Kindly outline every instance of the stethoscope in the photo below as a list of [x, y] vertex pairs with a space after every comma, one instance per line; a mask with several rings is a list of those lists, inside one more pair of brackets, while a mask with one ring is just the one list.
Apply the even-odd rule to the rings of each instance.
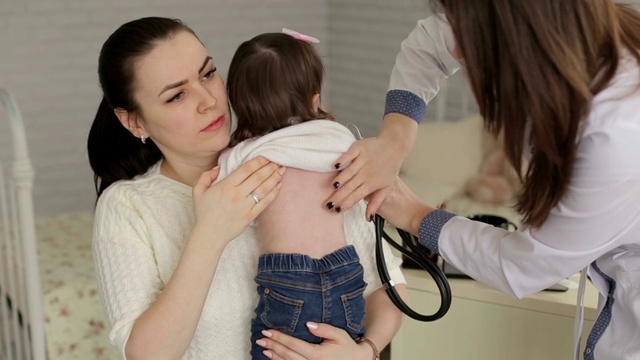
[[[387, 294], [396, 307], [408, 316], [418, 321], [429, 322], [437, 320], [443, 317], [449, 309], [451, 304], [451, 292], [449, 284], [445, 275], [435, 262], [429, 258], [429, 254], [427, 250], [419, 244], [417, 238], [404, 230], [396, 229], [402, 241], [402, 245], [393, 240], [384, 230], [385, 219], [378, 215], [375, 215], [374, 221], [376, 237], [376, 260], [378, 273]], [[395, 285], [388, 272], [383, 251], [383, 238], [393, 247], [398, 251], [416, 263], [430, 274], [439, 289], [441, 301], [439, 309], [434, 313], [430, 315], [421, 314], [415, 311], [404, 302], [396, 290]]]
[[[376, 238], [376, 246], [375, 250], [377, 269], [379, 276], [387, 294], [396, 307], [408, 316], [418, 321], [429, 322], [437, 320], [443, 317], [449, 309], [451, 304], [451, 290], [445, 274], [429, 256], [428, 250], [420, 245], [417, 238], [404, 230], [396, 229], [403, 243], [399, 244], [390, 237], [384, 230], [385, 219], [376, 214], [374, 218], [374, 222]], [[407, 304], [402, 299], [395, 288], [396, 285], [390, 277], [386, 264], [383, 249], [383, 239], [387, 241], [392, 247], [413, 261], [419, 266], [430, 274], [439, 289], [441, 301], [439, 309], [434, 313], [430, 315], [421, 314], [415, 311]], [[356, 139], [361, 140], [362, 136], [357, 126], [348, 123], [347, 127], [354, 127]]]

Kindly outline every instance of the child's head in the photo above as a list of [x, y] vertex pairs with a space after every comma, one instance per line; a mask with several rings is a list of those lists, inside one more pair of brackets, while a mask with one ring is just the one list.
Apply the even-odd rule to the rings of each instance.
[[283, 33], [266, 33], [257, 36], [241, 44], [232, 59], [227, 80], [228, 96], [238, 120], [238, 127], [232, 135], [231, 146], [250, 138], [263, 135], [287, 126], [315, 119], [334, 119], [320, 108], [320, 95], [324, 72], [322, 61], [312, 44]]

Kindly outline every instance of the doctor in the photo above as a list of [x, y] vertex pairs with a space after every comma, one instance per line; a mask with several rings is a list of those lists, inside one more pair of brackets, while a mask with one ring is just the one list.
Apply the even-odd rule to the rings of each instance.
[[[359, 141], [339, 160], [340, 166], [350, 163], [335, 180], [343, 185], [328, 200], [345, 210], [361, 198], [371, 194], [367, 216], [377, 212], [394, 225], [419, 235], [421, 244], [443, 256], [451, 264], [489, 286], [516, 297], [525, 297], [585, 268], [600, 293], [599, 314], [586, 343], [584, 359], [640, 359], [640, 14], [630, 7], [607, 0], [481, 0], [468, 2], [439, 0], [444, 15], [423, 19], [403, 43], [392, 73], [383, 126], [378, 137]], [[427, 104], [438, 91], [437, 82], [458, 70], [461, 62], [452, 53], [463, 59], [473, 92], [486, 126], [493, 134], [504, 133], [506, 154], [516, 169], [521, 168], [523, 153], [530, 165], [522, 173], [523, 187], [516, 206], [525, 225], [513, 233], [436, 209], [424, 203], [399, 180], [394, 187], [400, 165], [413, 145], [418, 124], [424, 114]]]

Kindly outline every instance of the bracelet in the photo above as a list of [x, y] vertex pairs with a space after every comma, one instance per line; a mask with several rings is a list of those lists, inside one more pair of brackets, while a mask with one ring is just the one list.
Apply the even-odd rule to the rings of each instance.
[[380, 354], [377, 347], [373, 341], [367, 338], [366, 338], [363, 337], [356, 340], [357, 343], [366, 343], [372, 348], [374, 355], [374, 356], [373, 360], [380, 360]]

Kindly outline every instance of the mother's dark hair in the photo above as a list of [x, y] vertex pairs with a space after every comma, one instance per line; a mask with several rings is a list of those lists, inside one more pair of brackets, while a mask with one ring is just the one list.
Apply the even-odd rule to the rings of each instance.
[[457, 44], [465, 60], [471, 86], [487, 128], [496, 135], [504, 131], [505, 152], [516, 169], [521, 169], [525, 139], [533, 146], [529, 167], [522, 176], [523, 186], [516, 208], [523, 216], [524, 223], [536, 227], [540, 227], [565, 193], [569, 185], [575, 164], [580, 124], [590, 110], [594, 96], [606, 88], [616, 72], [625, 48], [640, 62], [640, 14], [630, 6], [617, 4], [610, 0], [436, 0], [452, 24]]
[[122, 125], [114, 112], [115, 107], [131, 112], [140, 112], [139, 106], [134, 99], [135, 77], [135, 64], [142, 57], [151, 52], [160, 41], [168, 39], [180, 32], [186, 31], [195, 35], [193, 31], [179, 20], [159, 17], [147, 17], [131, 21], [120, 26], [104, 43], [99, 56], [98, 69], [99, 80], [103, 93], [103, 97], [96, 114], [88, 136], [87, 144], [89, 161], [94, 173], [94, 183], [98, 198], [106, 188], [118, 180], [130, 179], [145, 172], [163, 157], [157, 146], [148, 138], [145, 145]]

